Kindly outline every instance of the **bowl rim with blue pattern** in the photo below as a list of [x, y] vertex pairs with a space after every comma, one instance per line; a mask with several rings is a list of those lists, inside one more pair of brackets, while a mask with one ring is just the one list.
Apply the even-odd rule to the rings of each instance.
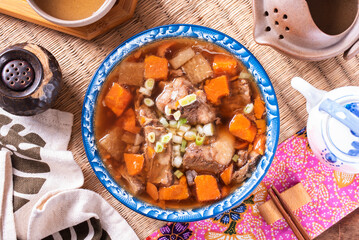
[[[99, 67], [91, 81], [87, 90], [83, 104], [81, 124], [83, 143], [88, 160], [93, 170], [100, 181], [111, 194], [122, 203], [129, 208], [148, 217], [164, 221], [185, 222], [195, 221], [213, 217], [230, 209], [238, 205], [249, 196], [259, 184], [267, 172], [272, 162], [277, 147], [279, 134], [279, 111], [276, 96], [270, 80], [264, 69], [255, 57], [242, 45], [234, 39], [216, 30], [202, 26], [185, 24], [175, 24], [169, 25], [161, 26], [146, 30], [126, 40], [109, 54]], [[104, 165], [102, 161], [96, 146], [94, 132], [94, 112], [97, 99], [103, 83], [108, 75], [120, 61], [137, 49], [149, 43], [168, 38], [177, 38], [179, 37], [187, 37], [207, 41], [215, 44], [223, 48], [241, 60], [255, 79], [265, 102], [267, 113], [267, 138], [265, 155], [261, 159], [251, 177], [246, 180], [241, 187], [237, 188], [233, 193], [217, 202], [203, 207], [192, 209], [164, 209], [138, 199], [128, 192], [117, 183], [110, 174]]]

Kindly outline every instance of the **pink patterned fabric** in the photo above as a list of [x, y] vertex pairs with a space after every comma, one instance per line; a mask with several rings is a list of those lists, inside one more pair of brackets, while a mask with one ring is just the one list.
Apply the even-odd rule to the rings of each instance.
[[280, 192], [295, 185], [301, 181], [312, 200], [312, 201], [294, 212], [312, 238], [317, 236], [354, 210], [359, 206], [359, 175], [347, 174], [334, 171], [323, 165], [313, 154], [309, 147], [306, 135], [306, 131], [303, 130], [279, 145], [277, 152], [272, 165], [269, 171], [261, 183], [248, 199], [238, 206], [228, 211], [213, 218], [195, 222], [187, 223], [169, 223], [149, 236], [147, 240], [157, 239], [161, 240], [178, 239], [204, 239], [208, 240], [231, 239], [297, 239], [283, 218], [271, 225], [268, 225], [259, 214], [257, 206], [262, 203], [268, 200], [267, 188], [274, 184]]

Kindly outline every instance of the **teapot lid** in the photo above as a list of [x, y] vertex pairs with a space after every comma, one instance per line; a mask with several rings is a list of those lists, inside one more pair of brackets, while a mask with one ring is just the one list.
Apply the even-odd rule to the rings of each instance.
[[[344, 161], [351, 162], [359, 162], [359, 135], [350, 129], [342, 123], [336, 119], [325, 112], [321, 112], [321, 134], [327, 148], [322, 150], [322, 154], [325, 159], [335, 164], [337, 157]], [[335, 91], [330, 92], [328, 97], [347, 109], [355, 116], [359, 118], [359, 87], [346, 87], [339, 89], [335, 89], [342, 92], [346, 89], [345, 95], [335, 99], [332, 99]], [[337, 96], [339, 94], [334, 94]]]

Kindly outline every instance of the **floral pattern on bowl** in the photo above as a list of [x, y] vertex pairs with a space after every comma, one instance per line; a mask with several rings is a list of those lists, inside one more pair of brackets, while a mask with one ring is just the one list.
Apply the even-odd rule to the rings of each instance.
[[[277, 99], [272, 85], [265, 71], [256, 58], [243, 46], [232, 38], [218, 31], [208, 28], [200, 26], [183, 24], [162, 26], [147, 30], [134, 36], [123, 43], [114, 50], [104, 61], [98, 69], [91, 82], [86, 93], [83, 106], [81, 127], [84, 146], [90, 164], [100, 181], [112, 195], [122, 203], [131, 209], [148, 217], [154, 218], [159, 220], [179, 222], [190, 221], [195, 221], [215, 216], [226, 211], [238, 205], [256, 188], [263, 178], [271, 165], [277, 146], [279, 134], [279, 113]], [[173, 38], [175, 37], [187, 37], [194, 38], [210, 42], [216, 44], [225, 49], [240, 59], [254, 77], [264, 98], [267, 111], [267, 139], [265, 155], [261, 159], [251, 177], [245, 181], [243, 185], [228, 196], [220, 201], [204, 207], [193, 209], [162, 209], [147, 203], [138, 199], [129, 193], [118, 184], [108, 172], [101, 159], [95, 142], [93, 118], [97, 98], [103, 83], [108, 75], [117, 64], [126, 56], [133, 51], [148, 43], [167, 38]]]

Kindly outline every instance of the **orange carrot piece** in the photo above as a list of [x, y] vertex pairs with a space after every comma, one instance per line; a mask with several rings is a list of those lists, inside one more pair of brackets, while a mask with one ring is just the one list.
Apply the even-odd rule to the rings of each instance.
[[248, 147], [249, 143], [247, 141], [239, 140], [241, 139], [236, 139], [235, 141], [234, 148], [238, 150], [246, 149]]
[[125, 110], [132, 99], [132, 95], [131, 94], [127, 89], [116, 83], [114, 83], [107, 94], [106, 95], [104, 101], [105, 101], [105, 105], [113, 111], [118, 117], [121, 116], [124, 111]]
[[142, 54], [142, 50], [138, 50], [135, 54], [134, 52], [134, 55], [133, 55], [135, 59], [139, 59], [140, 58]]
[[254, 112], [255, 116], [257, 119], [261, 119], [265, 111], [265, 107], [264, 103], [260, 97], [257, 97], [254, 101]]
[[124, 153], [124, 158], [127, 170], [129, 175], [133, 176], [138, 174], [142, 171], [144, 164], [144, 158], [142, 154], [134, 154]]
[[171, 47], [177, 42], [173, 41], [169, 41], [162, 43], [157, 49], [157, 56], [161, 57], [165, 57], [165, 55], [170, 47]]
[[231, 183], [233, 170], [233, 164], [229, 164], [231, 165], [227, 167], [220, 175], [221, 178], [223, 182], [227, 185], [229, 185]]
[[266, 136], [264, 134], [260, 134], [259, 136], [258, 134], [253, 143], [253, 150], [259, 154], [263, 155], [265, 150]]
[[254, 139], [257, 133], [257, 129], [255, 125], [246, 117], [242, 114], [236, 114], [231, 121], [229, 125], [229, 130], [233, 135], [242, 139], [249, 142], [253, 142]]
[[237, 69], [238, 63], [236, 59], [230, 56], [224, 55], [215, 55], [214, 58], [212, 66], [213, 68], [214, 73], [218, 75], [221, 74], [226, 74], [233, 75], [237, 74]]
[[125, 112], [124, 112], [122, 116], [116, 121], [116, 125], [121, 126], [122, 126], [123, 129], [134, 134], [136, 134], [140, 132], [141, 128], [137, 126], [136, 125], [136, 116], [134, 110], [131, 108], [130, 108]]
[[196, 192], [198, 201], [209, 201], [219, 199], [221, 198], [221, 194], [219, 190], [217, 182], [214, 176], [210, 175], [199, 175], [195, 177]]
[[153, 55], [149, 56], [146, 56], [145, 61], [145, 72], [144, 74], [146, 79], [151, 78], [153, 78], [157, 80], [166, 80], [168, 75], [168, 60], [165, 58], [158, 57]]
[[266, 121], [263, 119], [258, 119], [260, 120], [255, 120], [256, 125], [258, 130], [258, 134], [261, 134], [266, 132]]
[[220, 103], [219, 100], [221, 97], [230, 95], [229, 94], [229, 89], [228, 80], [226, 75], [225, 75], [206, 81], [204, 88], [207, 98], [211, 103], [216, 104], [216, 105]]
[[157, 187], [153, 184], [149, 182], [147, 182], [146, 189], [146, 191], [151, 198], [156, 201], [157, 201], [159, 196], [158, 197], [158, 192]]
[[231, 190], [231, 187], [229, 186], [223, 186], [221, 189], [222, 198], [223, 198], [229, 195]]
[[187, 185], [186, 177], [184, 176], [182, 176], [178, 185], [174, 185], [167, 187], [163, 187], [159, 189], [159, 199], [162, 200], [183, 200], [188, 198], [189, 197], [189, 193]]
[[249, 144], [248, 146], [248, 150], [246, 151], [251, 152], [253, 149], [253, 144]]

